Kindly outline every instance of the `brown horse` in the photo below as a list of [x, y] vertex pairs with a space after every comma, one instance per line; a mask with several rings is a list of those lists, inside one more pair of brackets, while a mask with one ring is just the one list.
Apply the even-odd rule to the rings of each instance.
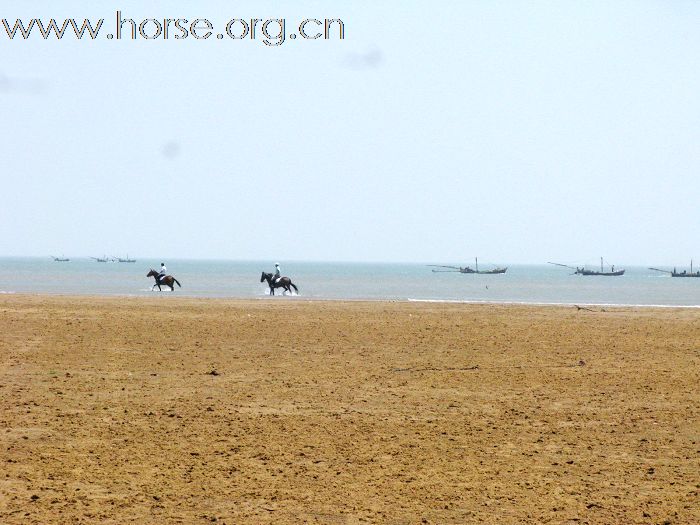
[[284, 288], [283, 294], [287, 292], [291, 292], [292, 287], [298, 295], [298, 288], [294, 285], [289, 277], [281, 277], [275, 282], [271, 273], [262, 272], [260, 282], [267, 281], [270, 291], [270, 295], [275, 295], [274, 289], [280, 287]]
[[161, 285], [165, 285], [170, 287], [171, 291], [174, 291], [174, 283], [181, 287], [180, 283], [173, 276], [169, 275], [162, 277], [159, 282], [158, 276], [158, 272], [152, 269], [148, 272], [147, 277], [154, 277], [155, 283], [152, 287], [152, 291], [157, 285], [160, 291], [162, 291]]

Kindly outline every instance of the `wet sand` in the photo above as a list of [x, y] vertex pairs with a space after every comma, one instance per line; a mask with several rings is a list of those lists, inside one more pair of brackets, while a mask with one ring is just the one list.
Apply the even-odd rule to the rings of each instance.
[[592, 312], [576, 308], [355, 302], [307, 302], [286, 298], [250, 301], [181, 299], [166, 295], [150, 298], [113, 298], [0, 296], [0, 523], [204, 523], [453, 524], [476, 523], [700, 524], [700, 312], [695, 310], [618, 309]]

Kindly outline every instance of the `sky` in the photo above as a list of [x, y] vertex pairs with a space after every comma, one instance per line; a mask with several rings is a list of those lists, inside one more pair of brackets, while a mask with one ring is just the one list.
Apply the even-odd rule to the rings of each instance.
[[[700, 259], [700, 242], [695, 232], [700, 220], [700, 1], [522, 2], [510, 1], [331, 1], [143, 2], [25, 2], [5, 0], [0, 15], [12, 25], [17, 18], [106, 19], [99, 39], [9, 39], [0, 25], [0, 157], [0, 256], [91, 255], [129, 255], [137, 257], [266, 260], [469, 262], [475, 257], [495, 263], [594, 262], [601, 256], [615, 264], [680, 264]], [[261, 39], [107, 39], [104, 35], [114, 29], [117, 10], [130, 19], [207, 18], [220, 31], [230, 19], [285, 18], [287, 34], [306, 18], [343, 20], [345, 39], [287, 40], [279, 46], [266, 46]]]

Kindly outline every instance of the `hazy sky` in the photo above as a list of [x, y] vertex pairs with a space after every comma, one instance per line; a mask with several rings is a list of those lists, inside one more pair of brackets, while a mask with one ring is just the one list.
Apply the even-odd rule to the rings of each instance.
[[73, 255], [130, 254], [134, 256], [292, 260], [430, 261], [469, 262], [475, 255], [489, 262], [595, 261], [600, 254], [613, 263], [685, 263], [692, 257], [700, 261], [700, 206], [700, 1], [572, 2], [425, 1], [261, 2], [98, 2], [102, 7], [82, 7], [86, 2], [3, 1], [0, 9], [1, 18], [105, 18], [103, 33], [112, 32], [117, 8], [128, 18], [207, 18], [220, 29], [231, 18], [286, 18], [288, 34], [305, 18], [342, 18], [346, 40], [288, 40], [279, 47], [266, 47], [261, 40], [77, 40], [73, 37], [10, 41], [0, 26], [1, 188], [0, 255]]

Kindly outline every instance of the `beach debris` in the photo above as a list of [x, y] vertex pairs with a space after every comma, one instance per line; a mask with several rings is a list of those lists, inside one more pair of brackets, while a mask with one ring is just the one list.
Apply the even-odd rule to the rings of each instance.
[[581, 311], [582, 310], [594, 312], [596, 310], [590, 309], [592, 308], [583, 307], [578, 305], [574, 305], [577, 309], [577, 311]]
[[585, 310], [586, 311], [594, 312], [598, 311], [602, 312], [606, 312], [606, 309], [602, 308], [599, 310], [595, 310], [590, 308], [577, 305], [573, 305], [577, 308], [577, 311]]
[[207, 375], [218, 376], [221, 374], [215, 369], [210, 370], [212, 371], [207, 372]]

